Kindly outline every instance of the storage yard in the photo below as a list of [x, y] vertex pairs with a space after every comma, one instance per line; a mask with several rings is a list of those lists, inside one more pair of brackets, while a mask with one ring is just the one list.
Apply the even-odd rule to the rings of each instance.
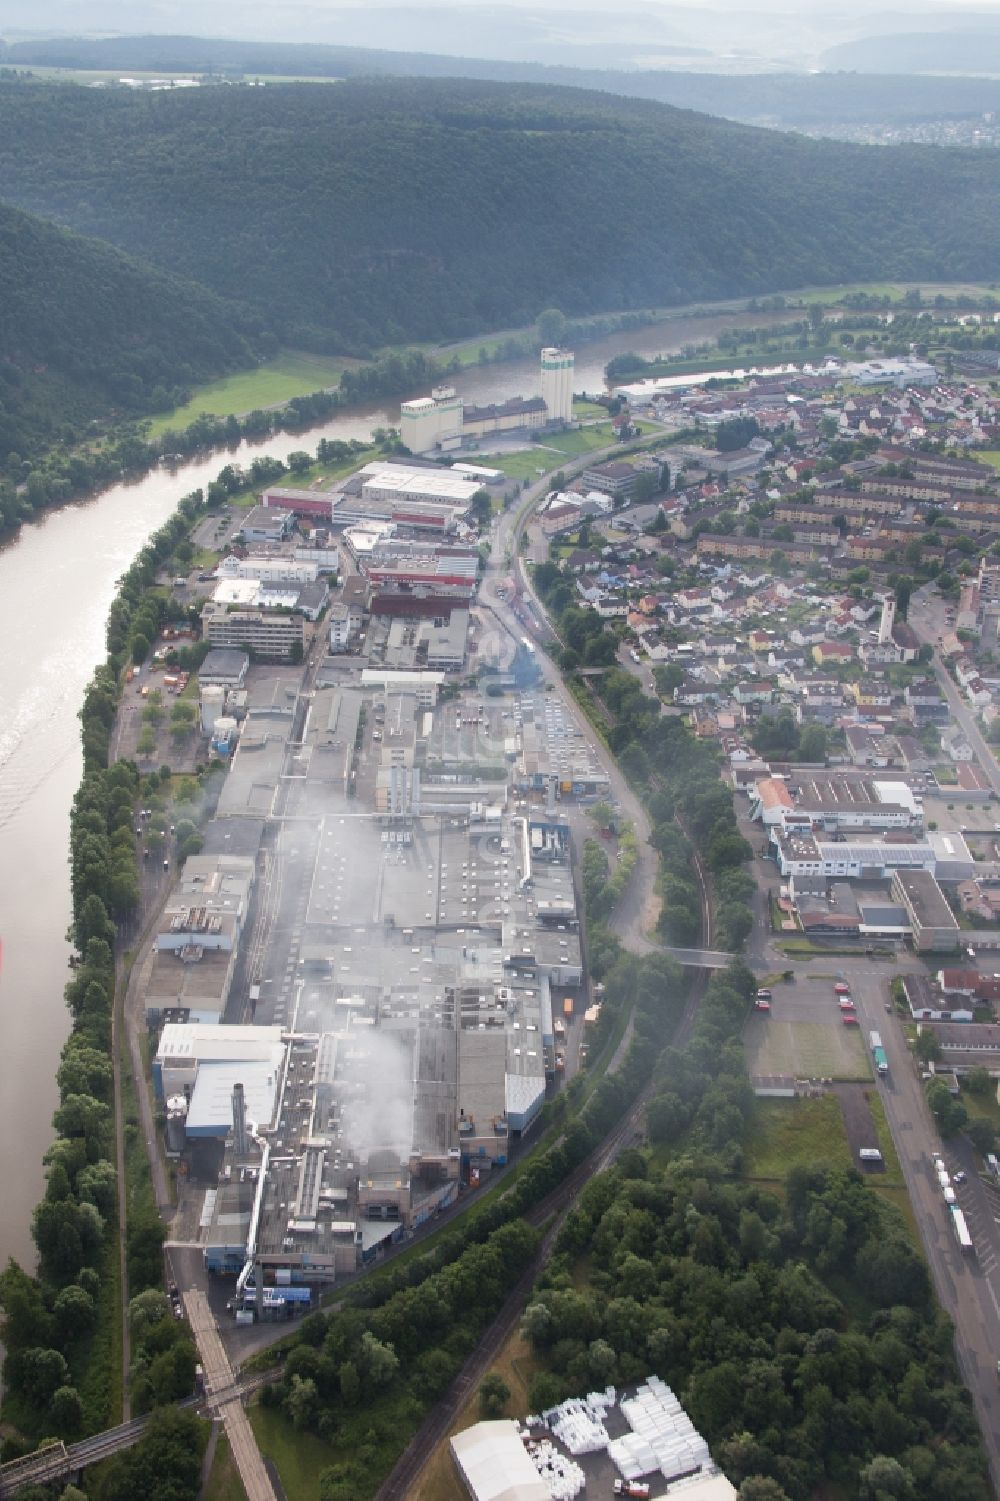
[[687, 1501], [734, 1501], [736, 1490], [713, 1463], [708, 1445], [695, 1428], [670, 1386], [654, 1375], [632, 1391], [619, 1392], [612, 1386], [527, 1418], [522, 1426], [513, 1421], [480, 1422], [451, 1439], [452, 1459], [472, 1501], [496, 1501], [514, 1496], [520, 1501], [563, 1501], [616, 1494], [638, 1497], [683, 1497]]

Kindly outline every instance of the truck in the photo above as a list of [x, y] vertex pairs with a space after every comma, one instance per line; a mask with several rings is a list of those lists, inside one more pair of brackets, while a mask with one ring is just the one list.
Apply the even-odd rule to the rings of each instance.
[[949, 1206], [949, 1213], [956, 1238], [961, 1249], [966, 1255], [974, 1255], [974, 1248], [965, 1217], [961, 1209], [955, 1206]]
[[563, 1015], [568, 1019], [573, 1017], [574, 1013], [574, 1003], [572, 997], [565, 997], [563, 1004]]
[[874, 1064], [879, 1076], [884, 1076], [888, 1074], [888, 1063], [879, 1032], [873, 1030], [870, 1034], [869, 1042]]

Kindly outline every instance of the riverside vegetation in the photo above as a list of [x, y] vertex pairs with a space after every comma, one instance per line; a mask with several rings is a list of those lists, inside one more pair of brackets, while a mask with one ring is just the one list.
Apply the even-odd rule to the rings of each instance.
[[[5, 1460], [48, 1438], [72, 1439], [108, 1427], [120, 1414], [118, 1200], [113, 1133], [112, 1014], [116, 989], [116, 921], [135, 908], [139, 895], [133, 827], [138, 799], [162, 810], [163, 774], [143, 777], [129, 761], [107, 765], [122, 673], [129, 660], [142, 658], [171, 609], [154, 582], [205, 507], [201, 492], [193, 492], [148, 543], [123, 578], [109, 616], [106, 659], [89, 685], [80, 716], [85, 768], [71, 814], [70, 844], [73, 938], [78, 957], [65, 994], [74, 1022], [57, 1073], [61, 1101], [54, 1117], [56, 1138], [46, 1154], [46, 1189], [31, 1226], [39, 1257], [34, 1277], [12, 1261], [0, 1276], [0, 1304], [3, 1308]], [[191, 1393], [197, 1354], [187, 1326], [174, 1319], [162, 1290], [162, 1228], [143, 1170], [130, 1172], [128, 1188], [127, 1258], [133, 1406], [140, 1412]], [[136, 1123], [125, 1119], [126, 1144], [131, 1161], [145, 1152]], [[184, 1429], [174, 1447], [181, 1455], [200, 1431]], [[132, 1476], [134, 1462], [123, 1457], [109, 1473]]]

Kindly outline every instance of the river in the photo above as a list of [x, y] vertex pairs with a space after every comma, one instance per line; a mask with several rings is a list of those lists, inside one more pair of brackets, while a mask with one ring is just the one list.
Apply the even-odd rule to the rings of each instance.
[[[58, 1101], [54, 1074], [70, 1022], [62, 994], [68, 975], [70, 905], [67, 819], [81, 770], [78, 712], [87, 681], [104, 654], [105, 622], [118, 580], [151, 533], [168, 518], [182, 495], [209, 482], [225, 463], [264, 454], [285, 458], [292, 450], [315, 446], [321, 437], [366, 439], [373, 427], [397, 425], [400, 404], [389, 401], [341, 415], [307, 434], [282, 435], [193, 461], [172, 473], [158, 469], [135, 483], [116, 486], [89, 501], [45, 514], [0, 549], [0, 791], [0, 936], [3, 946], [0, 974], [0, 1090], [6, 1126], [0, 1137], [0, 1175], [6, 1208], [0, 1220], [0, 1267], [11, 1257], [33, 1266], [30, 1215], [43, 1190], [42, 1157], [52, 1138], [51, 1117]], [[678, 351], [687, 343], [700, 343], [728, 325], [763, 326], [795, 315], [787, 312], [766, 314], [726, 313], [708, 318], [678, 317], [584, 346], [577, 356], [574, 388], [594, 392], [604, 389], [603, 368], [613, 355], [630, 349], [648, 355]], [[469, 369], [453, 379], [469, 402], [484, 403], [538, 392], [537, 360], [529, 359]]]

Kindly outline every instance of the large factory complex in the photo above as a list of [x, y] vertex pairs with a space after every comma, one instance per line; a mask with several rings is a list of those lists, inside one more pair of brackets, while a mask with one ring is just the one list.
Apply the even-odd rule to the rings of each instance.
[[386, 664], [378, 647], [361, 657], [338, 654], [332, 644], [311, 679], [294, 668], [250, 666], [237, 650], [212, 652], [202, 688], [205, 729], [238, 700], [242, 719], [202, 852], [186, 860], [141, 967], [139, 983], [155, 1045], [154, 1082], [165, 1112], [168, 1149], [186, 1160], [188, 1181], [207, 1185], [198, 1233], [209, 1271], [237, 1276], [237, 1310], [258, 1317], [308, 1301], [313, 1284], [340, 1279], [479, 1184], [534, 1122], [561, 1065], [562, 1017], [579, 1007], [583, 964], [571, 848], [572, 807], [607, 793], [609, 777], [560, 697], [509, 673], [490, 680], [491, 694], [447, 684], [445, 672]]

